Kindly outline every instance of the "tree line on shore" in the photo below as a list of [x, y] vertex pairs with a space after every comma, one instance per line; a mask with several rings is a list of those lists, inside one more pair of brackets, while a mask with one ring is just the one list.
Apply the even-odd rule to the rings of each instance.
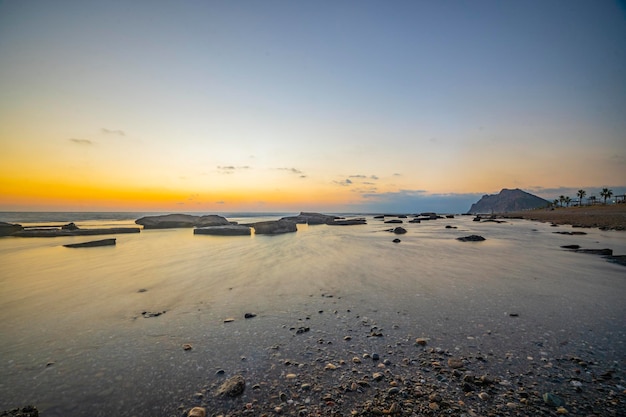
[[[577, 202], [577, 206], [582, 206], [583, 199], [587, 194], [586, 190], [580, 189], [577, 193], [578, 200], [577, 201], [568, 196], [561, 195], [559, 198], [552, 201], [551, 204], [552, 207], [569, 207], [573, 202]], [[603, 198], [603, 204], [607, 205], [607, 200], [613, 196], [613, 191], [607, 188], [603, 188], [599, 193], [601, 198]], [[598, 198], [594, 195], [590, 195], [587, 200], [588, 201], [587, 205], [594, 205], [598, 203]]]

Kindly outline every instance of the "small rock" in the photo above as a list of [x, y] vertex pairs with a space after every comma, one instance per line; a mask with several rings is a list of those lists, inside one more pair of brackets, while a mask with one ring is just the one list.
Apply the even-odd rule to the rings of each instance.
[[401, 240], [397, 238], [392, 241], [394, 243], [400, 243], [401, 241]]
[[478, 395], [479, 398], [484, 401], [488, 400], [490, 397], [490, 395], [485, 392], [480, 392]]
[[544, 393], [543, 395], [543, 399], [546, 404], [550, 406], [556, 407], [560, 407], [564, 405], [565, 404], [564, 400], [557, 396], [557, 395], [550, 393]]
[[558, 407], [556, 411], [557, 414], [563, 415], [568, 414], [568, 410], [563, 407]]
[[256, 315], [255, 313], [245, 313], [244, 318], [247, 319], [253, 318], [257, 316]]
[[429, 339], [427, 338], [417, 338], [416, 340], [416, 344], [422, 346], [426, 346]]
[[337, 369], [337, 366], [331, 363], [328, 363], [325, 367], [324, 369], [327, 370], [333, 370]]
[[236, 375], [226, 380], [218, 389], [217, 396], [223, 396], [234, 397], [242, 394], [245, 388], [245, 379], [240, 375]]
[[224, 323], [228, 323], [233, 322], [236, 320], [233, 318], [227, 318], [223, 320]]
[[187, 351], [192, 350], [192, 345], [188, 343], [186, 343], [182, 345], [183, 350]]
[[188, 414], [188, 417], [206, 417], [206, 412], [205, 408], [201, 407], [195, 407], [191, 409]]
[[297, 378], [297, 374], [293, 373], [290, 373], [285, 376], [286, 379], [293, 379]]
[[383, 374], [379, 372], [376, 372], [372, 374], [372, 379], [376, 381], [381, 381], [384, 377], [384, 375]]
[[462, 368], [464, 365], [462, 360], [457, 358], [451, 358], [449, 359], [448, 360], [448, 366], [453, 369], [455, 369]]

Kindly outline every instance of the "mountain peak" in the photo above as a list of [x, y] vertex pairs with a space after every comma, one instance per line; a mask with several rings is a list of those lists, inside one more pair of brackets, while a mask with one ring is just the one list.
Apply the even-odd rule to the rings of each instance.
[[476, 203], [472, 204], [468, 212], [473, 214], [480, 213], [490, 213], [495, 212], [500, 213], [538, 208], [547, 206], [549, 203], [548, 201], [532, 194], [526, 192], [518, 188], [514, 189], [503, 188], [500, 193], [492, 195], [486, 194]]

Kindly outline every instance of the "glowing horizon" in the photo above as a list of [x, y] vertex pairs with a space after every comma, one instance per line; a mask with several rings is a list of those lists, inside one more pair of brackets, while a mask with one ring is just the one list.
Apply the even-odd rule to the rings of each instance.
[[469, 8], [432, 2], [294, 4], [280, 1], [245, 5], [212, 2], [190, 5], [136, 3], [134, 7], [63, 2], [52, 4], [0, 3], [0, 170], [0, 211], [87, 209], [91, 211], [294, 211], [314, 209], [322, 211], [464, 211], [482, 195], [496, 193], [503, 188], [519, 188], [548, 199], [580, 189], [613, 188], [617, 195], [626, 192], [626, 152], [624, 145], [626, 94], [626, 52], [618, 40], [626, 35], [618, 4], [575, 2], [565, 8], [558, 2], [511, 4], [484, 1]]

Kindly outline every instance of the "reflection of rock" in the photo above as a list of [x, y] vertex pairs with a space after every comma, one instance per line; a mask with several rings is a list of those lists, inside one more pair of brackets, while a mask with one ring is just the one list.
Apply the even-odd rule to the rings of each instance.
[[478, 235], [469, 235], [471, 236], [460, 237], [456, 239], [463, 242], [477, 242], [487, 240], [483, 237]]
[[240, 225], [224, 225], [220, 226], [215, 226], [203, 227], [194, 229], [194, 234], [214, 235], [223, 236], [230, 236], [251, 235], [251, 231], [249, 227]]
[[184, 214], [167, 214], [169, 215], [146, 216], [135, 221], [136, 224], [143, 225], [145, 229], [185, 228], [227, 225], [232, 224], [222, 216], [214, 215], [197, 216]]
[[19, 231], [23, 230], [22, 226], [18, 224], [13, 224], [4, 222], [0, 222], [0, 236], [7, 236]]
[[281, 219], [276, 221], [267, 221], [263, 222], [253, 223], [252, 226], [255, 230], [255, 234], [277, 234], [288, 233], [297, 231], [297, 227], [295, 222], [288, 220]]
[[112, 239], [105, 239], [80, 243], [62, 245], [65, 247], [70, 248], [81, 248], [92, 247], [109, 246], [113, 246], [117, 243], [115, 238], [110, 238]]

